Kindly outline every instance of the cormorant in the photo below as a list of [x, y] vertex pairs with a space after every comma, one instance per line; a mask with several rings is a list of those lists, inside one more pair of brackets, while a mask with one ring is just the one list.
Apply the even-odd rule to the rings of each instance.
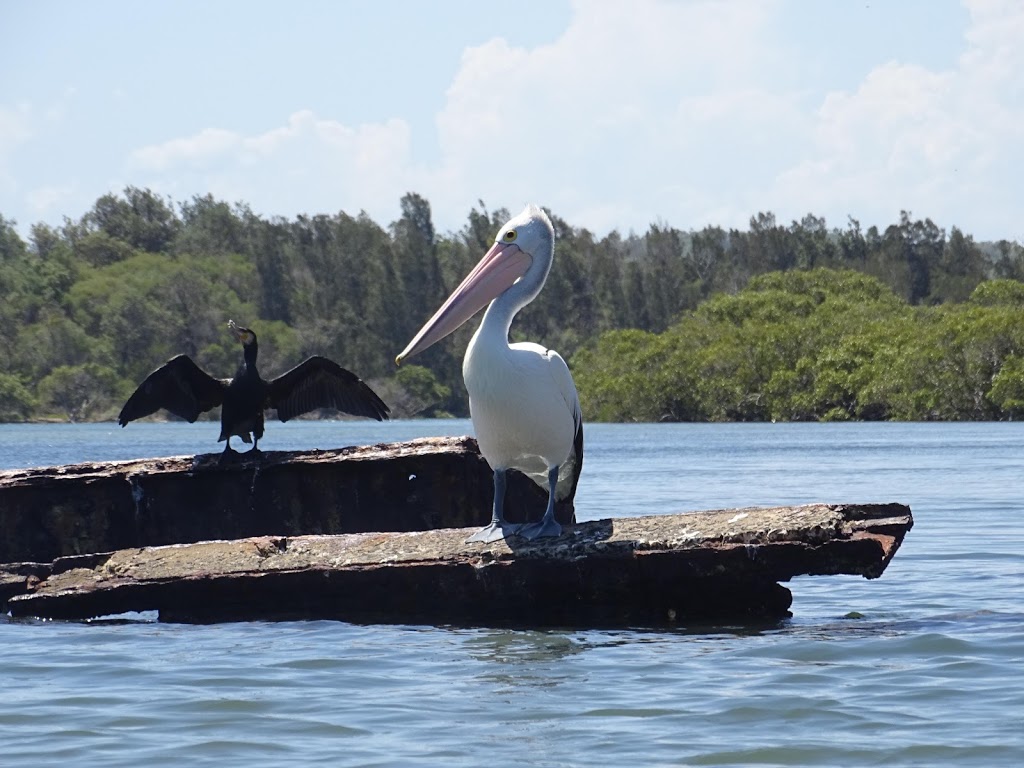
[[369, 417], [380, 421], [388, 418], [389, 408], [360, 378], [325, 357], [312, 356], [292, 369], [268, 382], [261, 377], [257, 369], [258, 341], [254, 332], [229, 320], [228, 327], [243, 346], [243, 359], [233, 379], [217, 379], [206, 373], [187, 355], [178, 355], [150, 374], [127, 401], [119, 414], [118, 422], [123, 428], [128, 422], [147, 416], [162, 408], [190, 422], [195, 422], [199, 414], [221, 405], [221, 432], [218, 440], [227, 442], [222, 458], [235, 451], [230, 446], [231, 437], [236, 436], [256, 450], [264, 432], [264, 409], [274, 408], [281, 422], [320, 408], [333, 408], [352, 415]]

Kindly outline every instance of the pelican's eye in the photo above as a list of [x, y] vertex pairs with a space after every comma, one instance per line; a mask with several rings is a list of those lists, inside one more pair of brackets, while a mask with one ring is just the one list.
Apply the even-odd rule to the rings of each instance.
[[505, 232], [502, 239], [506, 242], [513, 242], [516, 240], [517, 234], [516, 230], [512, 229]]

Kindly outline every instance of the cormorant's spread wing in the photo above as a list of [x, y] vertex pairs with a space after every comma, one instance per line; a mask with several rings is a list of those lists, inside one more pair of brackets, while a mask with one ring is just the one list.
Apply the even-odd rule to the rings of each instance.
[[358, 377], [330, 360], [320, 356], [313, 356], [270, 382], [267, 407], [276, 409], [281, 422], [320, 408], [333, 408], [348, 414], [373, 418], [379, 421], [388, 418], [389, 407]]
[[178, 355], [150, 374], [142, 383], [126, 403], [119, 414], [118, 423], [123, 427], [129, 422], [151, 414], [162, 408], [190, 422], [194, 422], [200, 414], [222, 403], [226, 384], [206, 373], [186, 355]]

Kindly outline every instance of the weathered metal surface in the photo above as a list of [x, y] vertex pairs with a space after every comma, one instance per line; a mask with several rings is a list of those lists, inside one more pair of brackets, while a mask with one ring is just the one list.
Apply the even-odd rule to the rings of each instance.
[[0, 606], [4, 605], [8, 599], [16, 595], [25, 593], [34, 587], [40, 580], [49, 576], [52, 571], [52, 564], [30, 563], [10, 563], [8, 564], [0, 564]]
[[159, 611], [163, 620], [207, 622], [259, 618], [328, 617], [349, 620], [506, 624], [605, 625], [660, 624], [706, 617], [741, 616], [777, 617], [788, 614], [790, 591], [776, 583], [803, 574], [857, 574], [874, 579], [886, 568], [913, 522], [909, 508], [902, 505], [816, 505], [715, 511], [585, 522], [568, 528], [556, 539], [529, 542], [517, 537], [491, 544], [466, 544], [467, 530], [444, 529], [407, 533], [368, 533], [327, 536], [265, 537], [137, 549], [55, 561], [51, 575], [7, 604], [14, 616], [82, 618], [133, 611]]
[[[443, 437], [333, 450], [302, 452], [266, 452], [220, 465], [218, 454], [84, 464], [0, 472], [0, 563], [33, 561], [48, 562], [62, 556], [134, 547], [264, 535], [330, 534], [369, 531], [409, 531], [485, 524], [490, 519], [493, 490], [491, 470], [479, 453], [475, 439], [468, 437]], [[509, 520], [540, 519], [548, 494], [524, 476], [513, 472], [509, 478], [506, 509]], [[566, 524], [574, 519], [571, 499], [559, 505], [556, 516]]]

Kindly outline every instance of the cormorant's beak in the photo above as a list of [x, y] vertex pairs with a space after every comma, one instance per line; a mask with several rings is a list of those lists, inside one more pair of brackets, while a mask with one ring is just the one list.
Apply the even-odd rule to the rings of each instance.
[[513, 243], [496, 242], [432, 317], [426, 323], [407, 346], [396, 358], [396, 364], [426, 349], [455, 331], [481, 309], [506, 290], [526, 273], [532, 262], [532, 257]]
[[247, 344], [251, 342], [252, 334], [250, 330], [237, 325], [233, 320], [228, 320], [228, 327], [238, 343]]

